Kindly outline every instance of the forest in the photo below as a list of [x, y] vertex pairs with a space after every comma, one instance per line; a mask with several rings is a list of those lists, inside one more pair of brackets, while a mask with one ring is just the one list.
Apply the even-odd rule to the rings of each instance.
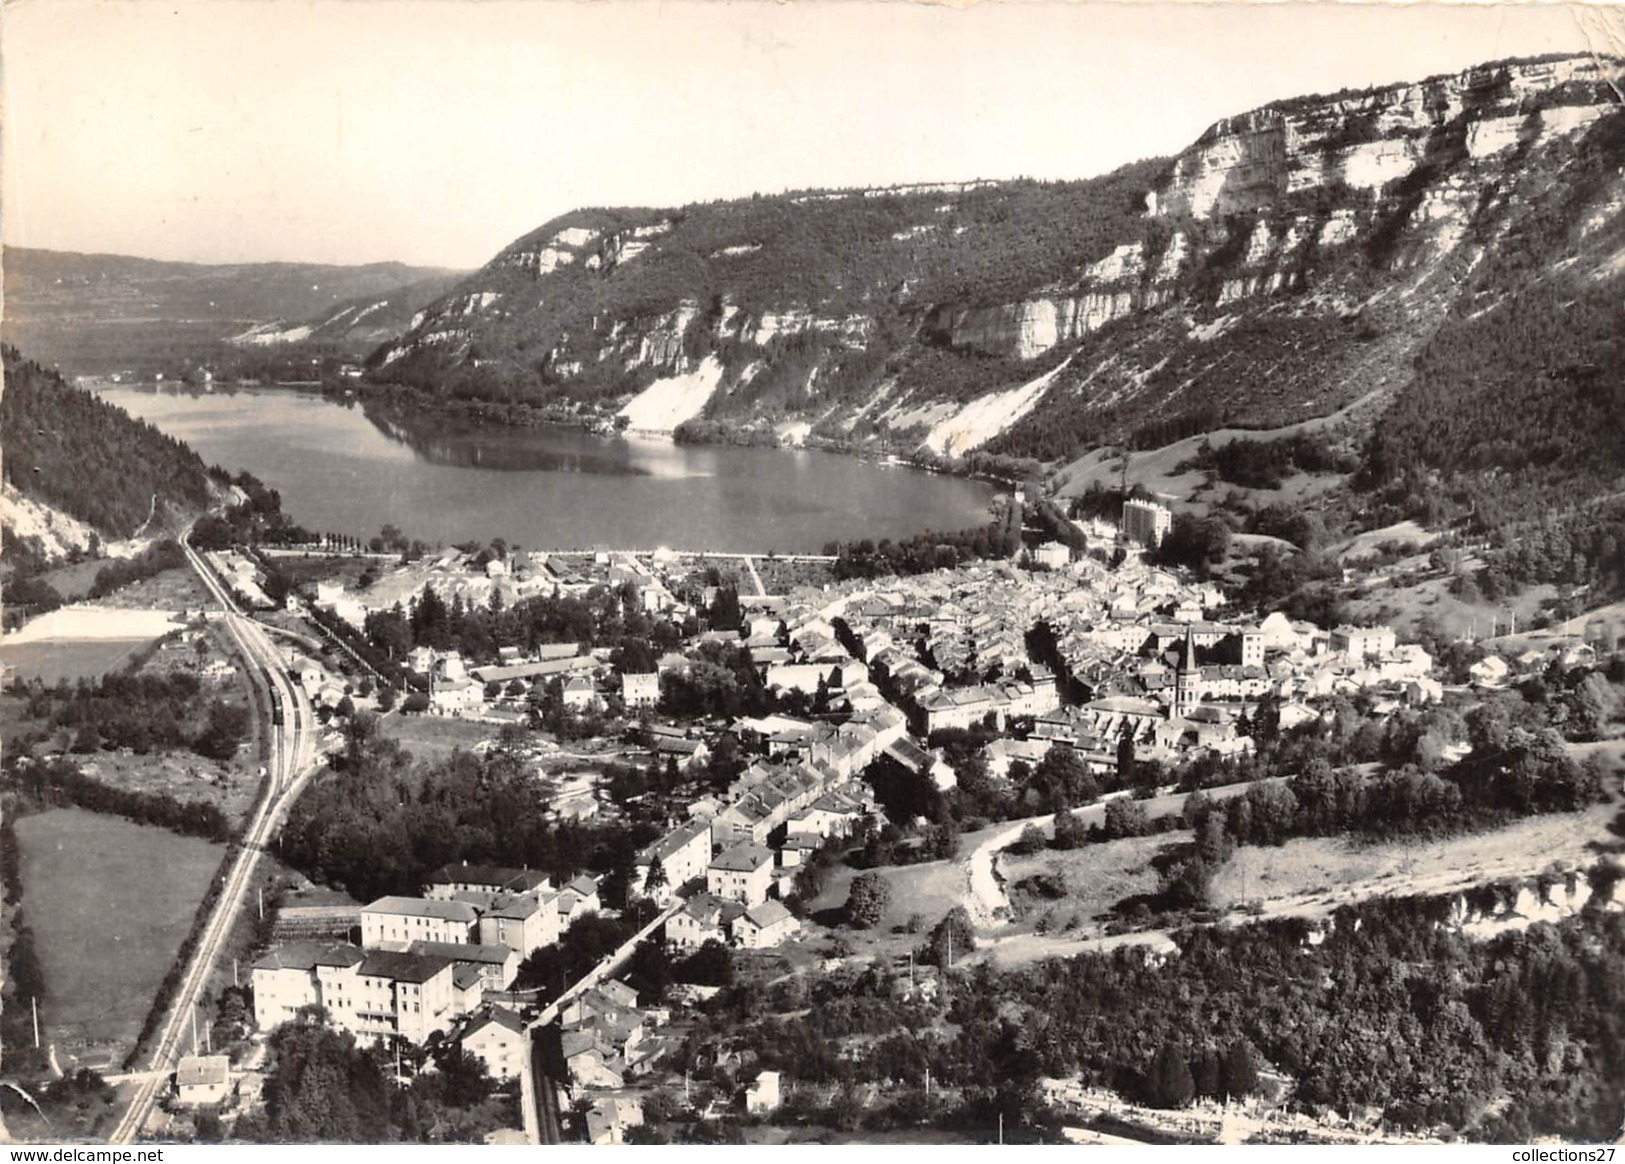
[[316, 777], [291, 810], [281, 836], [281, 859], [320, 882], [340, 886], [363, 901], [389, 894], [417, 894], [427, 873], [445, 864], [460, 861], [542, 869], [559, 885], [587, 870], [618, 869], [624, 882], [637, 849], [660, 834], [655, 826], [587, 825], [549, 819], [550, 784], [514, 753], [501, 747], [482, 757], [460, 751], [439, 764], [416, 764], [397, 742], [378, 736], [366, 717], [355, 717], [346, 754], [338, 769]]
[[0, 396], [0, 452], [7, 484], [88, 524], [106, 538], [127, 538], [146, 524], [156, 505], [158, 521], [182, 519], [206, 508], [211, 496], [204, 464], [185, 444], [62, 380], [60, 376], [24, 358], [13, 346], [0, 346], [6, 390]]
[[[342, 1143], [381, 1144], [401, 1142], [480, 1143], [488, 1131], [519, 1124], [518, 1101], [512, 1088], [499, 1093], [479, 1062], [452, 1043], [437, 1043], [425, 1054], [411, 1048], [420, 1068], [407, 1086], [390, 1080], [395, 1071], [384, 1048], [360, 1049], [352, 1034], [318, 1023], [319, 1007], [272, 1032], [269, 1040], [270, 1068], [263, 1087], [264, 1106], [241, 1117], [232, 1129], [233, 1141], [288, 1144]], [[217, 1138], [219, 1121], [207, 1121], [214, 1136], [200, 1134], [200, 1138]]]
[[49, 730], [73, 732], [70, 750], [79, 755], [122, 748], [144, 755], [152, 751], [185, 748], [209, 759], [230, 761], [247, 736], [252, 714], [244, 703], [207, 697], [197, 676], [186, 671], [163, 675], [127, 671], [106, 674], [95, 680], [61, 681], [50, 687], [36, 679], [18, 684], [17, 697], [25, 701], [29, 719], [43, 722]]
[[[1594, 912], [1478, 943], [1445, 925], [1452, 899], [1411, 897], [1342, 908], [1317, 945], [1303, 920], [1269, 921], [1225, 930], [1191, 929], [1175, 935], [1180, 952], [1165, 961], [1135, 947], [995, 971], [985, 960], [945, 975], [945, 1005], [899, 1001], [893, 986], [903, 971], [883, 964], [816, 977], [746, 978], [718, 996], [689, 1040], [683, 1065], [702, 1081], [731, 1085], [731, 1071], [708, 1066], [721, 1046], [736, 1048], [759, 1068], [783, 1071], [795, 1097], [773, 1120], [853, 1129], [947, 1127], [992, 1134], [999, 1116], [1009, 1140], [1055, 1139], [1061, 1114], [1046, 1109], [1036, 1090], [1038, 1077], [1072, 1077], [1151, 1106], [1181, 1108], [1196, 1098], [1251, 1094], [1266, 1074], [1287, 1076], [1287, 1101], [1295, 1110], [1356, 1115], [1373, 1109], [1392, 1127], [1491, 1142], [1523, 1142], [1538, 1134], [1594, 1142], [1616, 1135], [1625, 1061], [1625, 918]], [[858, 1086], [881, 1082], [881, 1103], [865, 1107]], [[666, 1131], [678, 1139], [695, 1133], [676, 1120]], [[934, 1101], [921, 1092], [926, 1070], [936, 1086]]]

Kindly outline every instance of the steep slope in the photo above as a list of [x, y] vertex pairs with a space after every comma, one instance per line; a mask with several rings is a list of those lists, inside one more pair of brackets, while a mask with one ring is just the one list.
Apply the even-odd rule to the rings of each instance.
[[[816, 192], [660, 210], [582, 210], [551, 222], [507, 248], [370, 357], [370, 375], [452, 398], [610, 417], [655, 383], [717, 367], [700, 415], [727, 425], [798, 421], [823, 438], [928, 447], [949, 456], [980, 450], [1057, 461], [1109, 440], [1147, 447], [1220, 426], [1275, 428], [1362, 401], [1372, 418], [1410, 381], [1414, 362], [1446, 319], [1512, 294], [1515, 286], [1560, 270], [1607, 293], [1623, 270], [1607, 252], [1625, 195], [1617, 148], [1619, 62], [1575, 57], [1498, 63], [1413, 84], [1287, 101], [1218, 123], [1176, 159], [1141, 162], [1092, 181]], [[1555, 200], [1580, 231], [1532, 230], [1534, 208]], [[1489, 262], [1504, 239], [1534, 237], [1524, 268]]]
[[127, 538], [139, 531], [151, 532], [200, 512], [211, 500], [211, 483], [202, 461], [189, 447], [91, 394], [66, 384], [58, 375], [26, 359], [8, 345], [3, 347], [4, 391], [0, 398], [0, 466], [3, 470], [8, 519], [5, 534], [8, 556], [34, 538], [33, 556], [47, 558], [65, 546], [84, 545], [89, 531], [106, 540]]
[[[405, 308], [394, 330], [404, 325], [412, 310], [433, 298], [462, 273], [390, 263], [350, 266], [296, 263], [198, 264], [9, 247], [4, 249], [5, 311], [0, 336], [33, 357], [71, 373], [102, 373], [176, 359], [178, 350], [195, 360], [219, 354], [228, 338], [267, 321], [306, 319], [336, 310], [358, 297], [381, 298], [422, 294], [413, 307]], [[379, 342], [380, 336], [367, 333], [349, 344], [359, 356]]]
[[363, 294], [302, 317], [272, 319], [231, 337], [230, 342], [242, 348], [275, 348], [303, 344], [323, 344], [363, 356], [408, 328], [415, 313], [444, 294], [464, 276], [446, 273], [383, 291]]

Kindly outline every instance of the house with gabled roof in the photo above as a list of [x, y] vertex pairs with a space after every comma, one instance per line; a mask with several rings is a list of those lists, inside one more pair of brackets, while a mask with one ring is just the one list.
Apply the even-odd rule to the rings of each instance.
[[707, 891], [714, 895], [743, 902], [747, 907], [757, 905], [765, 901], [772, 881], [774, 858], [772, 851], [756, 844], [744, 843], [730, 848], [712, 860], [707, 870]]
[[182, 1107], [193, 1107], [218, 1104], [224, 1101], [230, 1093], [230, 1061], [227, 1055], [194, 1055], [182, 1056], [178, 1063], [175, 1078], [177, 1101]]
[[705, 893], [692, 896], [680, 911], [667, 920], [665, 927], [666, 939], [679, 949], [696, 949], [711, 941], [728, 944], [732, 941], [733, 924], [747, 910], [743, 903]]
[[516, 1013], [504, 1007], [492, 1006], [482, 1009], [464, 1029], [461, 1039], [462, 1049], [482, 1063], [491, 1079], [502, 1080], [513, 1078], [529, 1066], [529, 1039], [525, 1023]]
[[768, 900], [748, 909], [734, 924], [733, 933], [738, 945], [745, 948], [767, 948], [779, 945], [799, 931], [800, 923], [781, 902]]
[[581, 875], [566, 884], [555, 899], [559, 915], [560, 929], [567, 928], [573, 921], [585, 916], [598, 913], [602, 908], [599, 895], [599, 887], [596, 879], [587, 875]]

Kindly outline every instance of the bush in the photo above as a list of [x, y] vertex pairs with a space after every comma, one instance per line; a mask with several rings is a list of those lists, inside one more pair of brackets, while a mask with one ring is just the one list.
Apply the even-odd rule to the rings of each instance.
[[848, 924], [855, 928], [871, 928], [880, 923], [891, 903], [891, 886], [878, 872], [865, 872], [854, 878], [845, 907], [845, 915]]

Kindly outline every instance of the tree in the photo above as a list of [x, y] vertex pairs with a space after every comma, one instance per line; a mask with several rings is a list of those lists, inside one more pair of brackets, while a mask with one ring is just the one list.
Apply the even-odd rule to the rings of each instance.
[[649, 869], [644, 881], [643, 890], [646, 896], [655, 896], [667, 886], [667, 876], [661, 860], [656, 857], [651, 860]]
[[1153, 1062], [1148, 1083], [1148, 1098], [1151, 1105], [1163, 1108], [1181, 1108], [1188, 1105], [1195, 1096], [1195, 1083], [1182, 1049], [1171, 1043], [1164, 1043]]
[[494, 1085], [482, 1061], [455, 1044], [449, 1046], [437, 1061], [442, 1083], [442, 1096], [447, 1104], [456, 1108], [467, 1108], [482, 1102], [490, 1095]]
[[1041, 829], [1036, 824], [1029, 824], [1023, 830], [1019, 838], [1008, 847], [1007, 851], [1018, 856], [1026, 856], [1040, 852], [1047, 847], [1048, 841]]
[[1575, 687], [1567, 699], [1567, 716], [1563, 725], [1564, 733], [1571, 740], [1587, 742], [1601, 738], [1617, 702], [1612, 688], [1601, 674], [1592, 671]]
[[1087, 842], [1087, 830], [1079, 819], [1068, 809], [1057, 813], [1054, 820], [1054, 832], [1052, 844], [1056, 849], [1067, 850], [1080, 847]]
[[882, 875], [872, 871], [859, 874], [852, 882], [845, 908], [847, 923], [855, 928], [871, 928], [879, 924], [889, 907], [891, 900], [891, 887]]
[[1226, 1098], [1237, 1099], [1253, 1094], [1258, 1089], [1258, 1076], [1256, 1058], [1251, 1045], [1244, 1039], [1238, 1039], [1230, 1045], [1225, 1055], [1221, 1072], [1221, 1087]]
[[1124, 796], [1108, 801], [1105, 807], [1103, 829], [1108, 839], [1142, 836], [1148, 829], [1148, 819], [1143, 805]]
[[1082, 758], [1068, 745], [1057, 743], [1047, 751], [1034, 773], [1032, 787], [1037, 791], [1040, 804], [1046, 808], [1059, 809], [1085, 803], [1099, 795], [1099, 786], [1090, 775]]
[[1135, 782], [1136, 750], [1132, 726], [1126, 724], [1120, 736], [1117, 747], [1116, 759], [1118, 788], [1132, 788]]
[[922, 961], [945, 968], [951, 968], [955, 961], [976, 948], [975, 932], [968, 912], [961, 906], [954, 906], [931, 933]]

